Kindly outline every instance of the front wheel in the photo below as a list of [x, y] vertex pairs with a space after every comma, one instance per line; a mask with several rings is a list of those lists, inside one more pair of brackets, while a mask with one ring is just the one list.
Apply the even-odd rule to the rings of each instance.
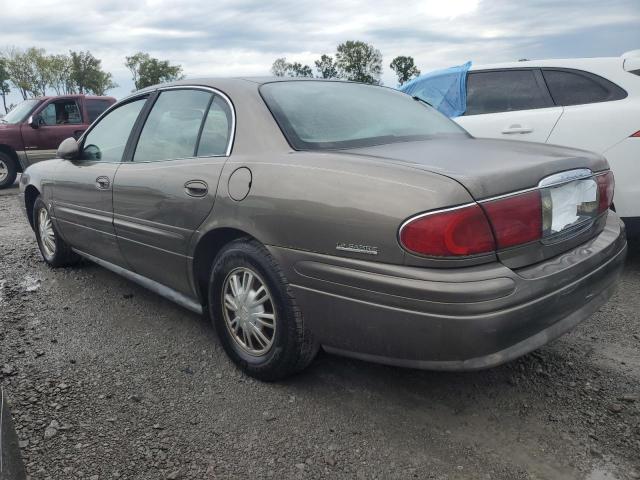
[[240, 239], [231, 243], [222, 249], [214, 261], [210, 278], [208, 296], [209, 311], [224, 348], [233, 361], [249, 375], [264, 381], [273, 381], [283, 378], [303, 369], [312, 361], [319, 348], [311, 333], [305, 328], [301, 312], [296, 303], [287, 280], [275, 260], [263, 245], [252, 239]]
[[5, 153], [0, 152], [0, 189], [8, 188], [14, 184], [17, 174], [18, 169], [15, 160], [11, 157]]
[[64, 241], [60, 236], [54, 226], [47, 206], [39, 196], [34, 202], [33, 213], [33, 223], [39, 248], [42, 256], [46, 263], [53, 267], [59, 267], [68, 266], [78, 262], [79, 258]]

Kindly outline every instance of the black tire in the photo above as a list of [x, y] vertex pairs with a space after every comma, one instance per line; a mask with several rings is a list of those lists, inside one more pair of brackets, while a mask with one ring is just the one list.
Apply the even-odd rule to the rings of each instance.
[[[264, 246], [255, 240], [248, 238], [244, 238], [229, 243], [218, 254], [213, 263], [208, 288], [208, 298], [209, 314], [217, 331], [224, 349], [230, 357], [246, 374], [263, 381], [275, 381], [286, 377], [302, 370], [311, 363], [319, 350], [319, 346], [309, 330], [305, 328], [302, 314], [294, 299], [291, 289], [282, 271], [272, 256]], [[275, 316], [273, 321], [275, 326], [271, 339], [272, 343], [265, 353], [258, 355], [249, 354], [232, 335], [230, 326], [225, 318], [223, 288], [227, 288], [227, 279], [237, 271], [252, 271], [258, 282], [262, 282], [266, 288], [266, 293], [270, 295], [269, 305]]]
[[[4, 152], [0, 152], [0, 189], [8, 188], [14, 184], [17, 176], [18, 170], [18, 166], [14, 158]], [[6, 167], [6, 173], [4, 172]]]
[[[50, 218], [48, 207], [39, 196], [35, 200], [32, 214], [33, 224], [39, 248], [42, 256], [46, 263], [54, 268], [69, 266], [79, 262], [79, 256], [73, 252], [67, 243], [60, 236], [52, 222], [50, 226], [53, 237], [49, 237], [52, 243], [47, 243], [42, 237], [41, 223], [43, 219], [41, 215], [41, 211], [46, 212], [46, 218]], [[53, 244], [53, 248], [49, 247]]]

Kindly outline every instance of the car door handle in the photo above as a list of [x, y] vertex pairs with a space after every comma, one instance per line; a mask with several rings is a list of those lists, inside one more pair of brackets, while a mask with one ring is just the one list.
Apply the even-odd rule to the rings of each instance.
[[532, 133], [533, 129], [529, 127], [523, 126], [519, 124], [514, 124], [507, 127], [506, 127], [502, 130], [502, 134], [523, 134]]
[[184, 186], [186, 194], [193, 197], [203, 197], [207, 195], [208, 191], [208, 187], [207, 183], [201, 180], [193, 180], [186, 182]]
[[102, 190], [108, 190], [110, 187], [110, 181], [108, 177], [104, 176], [100, 176], [96, 178], [95, 184], [97, 189]]

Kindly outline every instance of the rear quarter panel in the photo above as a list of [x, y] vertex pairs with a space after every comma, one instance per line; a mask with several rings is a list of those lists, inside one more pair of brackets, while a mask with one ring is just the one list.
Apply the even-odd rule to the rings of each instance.
[[[346, 158], [337, 153], [294, 152], [263, 157], [233, 155], [223, 170], [213, 211], [194, 237], [194, 246], [200, 236], [209, 230], [222, 227], [236, 228], [250, 234], [266, 245], [352, 258], [362, 258], [396, 264], [416, 262], [421, 263], [423, 259], [406, 254], [397, 241], [398, 228], [406, 218], [428, 210], [467, 203], [473, 201], [467, 191], [456, 182], [443, 176], [366, 158]], [[230, 175], [239, 167], [247, 167], [253, 172], [250, 194], [242, 201], [234, 201], [229, 195], [228, 183]], [[335, 248], [339, 243], [367, 246], [377, 249], [378, 255], [340, 251]]]

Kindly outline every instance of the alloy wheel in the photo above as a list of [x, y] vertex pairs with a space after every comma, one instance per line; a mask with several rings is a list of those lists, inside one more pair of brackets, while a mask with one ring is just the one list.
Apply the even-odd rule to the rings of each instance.
[[276, 316], [274, 304], [270, 293], [265, 283], [257, 273], [246, 267], [233, 269], [227, 276], [222, 287], [223, 313], [226, 326], [236, 344], [247, 353], [254, 356], [261, 356], [266, 354], [272, 346], [275, 338], [276, 328]]
[[7, 178], [9, 174], [9, 170], [7, 164], [2, 160], [0, 160], [0, 183], [1, 183]]
[[56, 251], [55, 234], [49, 213], [45, 208], [41, 208], [38, 213], [38, 225], [41, 243], [43, 249], [46, 256], [49, 258], [54, 256]]

